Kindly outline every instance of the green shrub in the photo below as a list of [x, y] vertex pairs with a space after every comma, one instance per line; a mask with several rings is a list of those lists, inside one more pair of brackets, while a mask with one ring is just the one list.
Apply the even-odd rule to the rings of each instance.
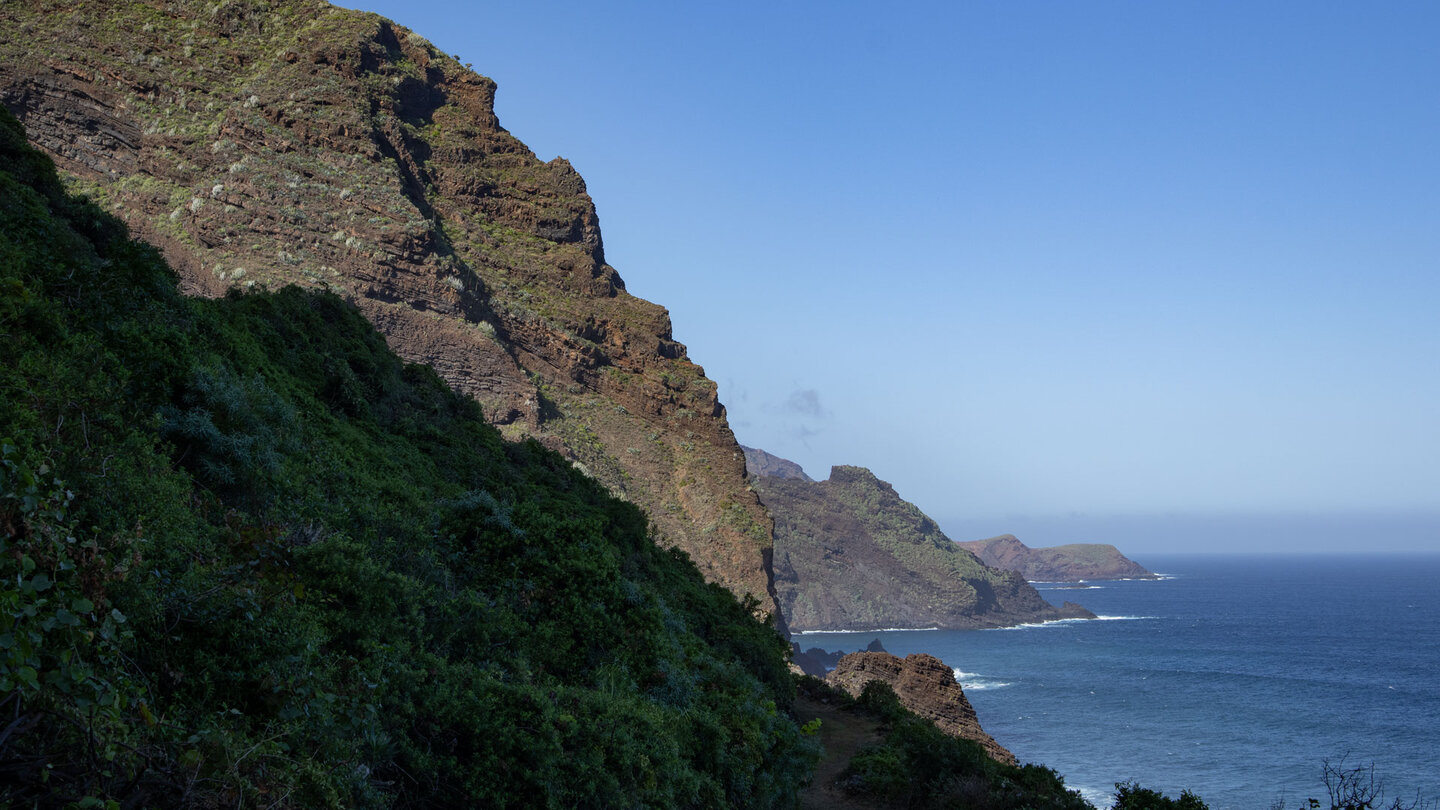
[[0, 654], [0, 704], [16, 722], [0, 734], [0, 807], [65, 805], [335, 807], [774, 807], [791, 805], [818, 752], [788, 713], [794, 697], [783, 639], [723, 588], [706, 582], [685, 555], [653, 544], [645, 516], [533, 441], [507, 443], [482, 418], [477, 404], [447, 388], [430, 369], [403, 363], [353, 308], [333, 295], [288, 289], [207, 300], [184, 299], [155, 251], [125, 239], [120, 223], [64, 193], [49, 163], [28, 147], [15, 120], [0, 110], [0, 407], [4, 452], [0, 491]]
[[[1003, 810], [1029, 808], [1052, 810], [1086, 810], [1090, 806], [1074, 791], [1066, 790], [1062, 779], [1048, 768], [1032, 765], [1018, 767], [1000, 763], [990, 758], [978, 743], [948, 735], [904, 707], [888, 684], [871, 680], [849, 706], [884, 723], [885, 739], [860, 749], [841, 774], [840, 783], [847, 792], [866, 797], [877, 806], [898, 807], [961, 808], [976, 810]], [[824, 684], [809, 678], [801, 687], [847, 706], [847, 699]]]
[[1155, 790], [1144, 788], [1134, 781], [1116, 783], [1115, 800], [1111, 810], [1207, 810], [1207, 805], [1196, 795], [1188, 790], [1183, 791], [1179, 799], [1172, 799]]

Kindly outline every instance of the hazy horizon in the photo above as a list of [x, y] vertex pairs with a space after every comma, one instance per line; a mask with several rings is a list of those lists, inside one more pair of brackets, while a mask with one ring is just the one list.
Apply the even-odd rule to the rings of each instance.
[[[1005, 515], [1309, 515], [1320, 546], [1340, 545], [1364, 523], [1318, 514], [1440, 515], [1440, 227], [1440, 54], [1431, 41], [1440, 7], [1417, 2], [1362, 6], [1279, 3], [919, 4], [881, 11], [859, 4], [677, 6], [650, 1], [608, 7], [568, 2], [484, 5], [436, 0], [377, 0], [354, 4], [392, 17], [497, 81], [499, 120], [543, 159], [564, 155], [586, 179], [605, 233], [606, 255], [634, 294], [669, 308], [677, 337], [716, 382], [738, 439], [822, 473], [837, 463], [866, 466], [946, 527], [996, 525], [1032, 543]], [[1144, 535], [1136, 518], [1110, 527], [1147, 544], [1228, 543], [1182, 531]], [[1383, 542], [1437, 551], [1440, 537], [1420, 522]], [[1288, 535], [1246, 531], [1244, 544], [1293, 548]], [[1035, 517], [1037, 534], [1080, 525]]]
[[931, 515], [951, 539], [961, 542], [1011, 534], [1030, 547], [1044, 547], [1077, 543], [1103, 543], [1116, 546], [1121, 552], [1143, 564], [1147, 555], [1192, 554], [1440, 554], [1440, 514], [1335, 513], [1331, 514], [1266, 514], [1207, 514], [1019, 516], [983, 519]]

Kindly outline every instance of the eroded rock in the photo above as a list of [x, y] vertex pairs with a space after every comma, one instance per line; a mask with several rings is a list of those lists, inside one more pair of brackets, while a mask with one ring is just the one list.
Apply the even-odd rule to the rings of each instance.
[[841, 658], [836, 668], [825, 678], [828, 683], [855, 696], [859, 695], [867, 683], [877, 680], [887, 683], [905, 707], [920, 716], [933, 721], [938, 728], [949, 734], [979, 743], [992, 758], [1002, 763], [1016, 765], [1016, 757], [984, 731], [973, 708], [966, 697], [951, 668], [939, 659], [927, 654], [911, 654], [902, 659], [887, 652], [855, 652]]

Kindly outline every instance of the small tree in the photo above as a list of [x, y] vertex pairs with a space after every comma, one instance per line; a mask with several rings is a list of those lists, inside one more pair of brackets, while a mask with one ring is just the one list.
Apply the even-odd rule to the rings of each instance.
[[1208, 810], [1207, 805], [1195, 794], [1187, 790], [1183, 791], [1179, 799], [1172, 799], [1155, 790], [1144, 788], [1133, 780], [1116, 784], [1115, 801], [1111, 810]]
[[[1418, 798], [1407, 804], [1397, 797], [1385, 806], [1383, 780], [1377, 779], [1373, 763], [1367, 766], [1346, 767], [1343, 756], [1339, 762], [1333, 763], [1326, 759], [1323, 764], [1323, 780], [1328, 794], [1329, 810], [1421, 810], [1434, 804], [1423, 802]], [[1321, 810], [1324, 806], [1320, 799], [1310, 798], [1308, 804], [1309, 810]]]

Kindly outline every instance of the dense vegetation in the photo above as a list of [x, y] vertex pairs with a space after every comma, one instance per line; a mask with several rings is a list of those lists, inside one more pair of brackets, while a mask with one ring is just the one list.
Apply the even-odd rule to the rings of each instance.
[[1091, 810], [1078, 793], [1065, 788], [1063, 780], [1047, 767], [1030, 764], [1017, 767], [993, 760], [977, 742], [948, 735], [904, 707], [890, 686], [882, 681], [868, 682], [857, 699], [815, 678], [804, 678], [800, 687], [809, 696], [878, 720], [884, 730], [883, 739], [858, 751], [840, 776], [843, 789], [875, 807], [920, 808], [979, 810]]
[[48, 159], [29, 148], [15, 119], [0, 110], [0, 587], [0, 806], [535, 807], [764, 807], [791, 804], [816, 751], [788, 714], [794, 695], [781, 638], [722, 588], [706, 583], [683, 555], [652, 544], [645, 517], [537, 444], [504, 442], [471, 401], [450, 391], [426, 368], [401, 363], [350, 306], [334, 296], [290, 289], [209, 300], [185, 299], [154, 249], [129, 240], [118, 221], [65, 194]]

